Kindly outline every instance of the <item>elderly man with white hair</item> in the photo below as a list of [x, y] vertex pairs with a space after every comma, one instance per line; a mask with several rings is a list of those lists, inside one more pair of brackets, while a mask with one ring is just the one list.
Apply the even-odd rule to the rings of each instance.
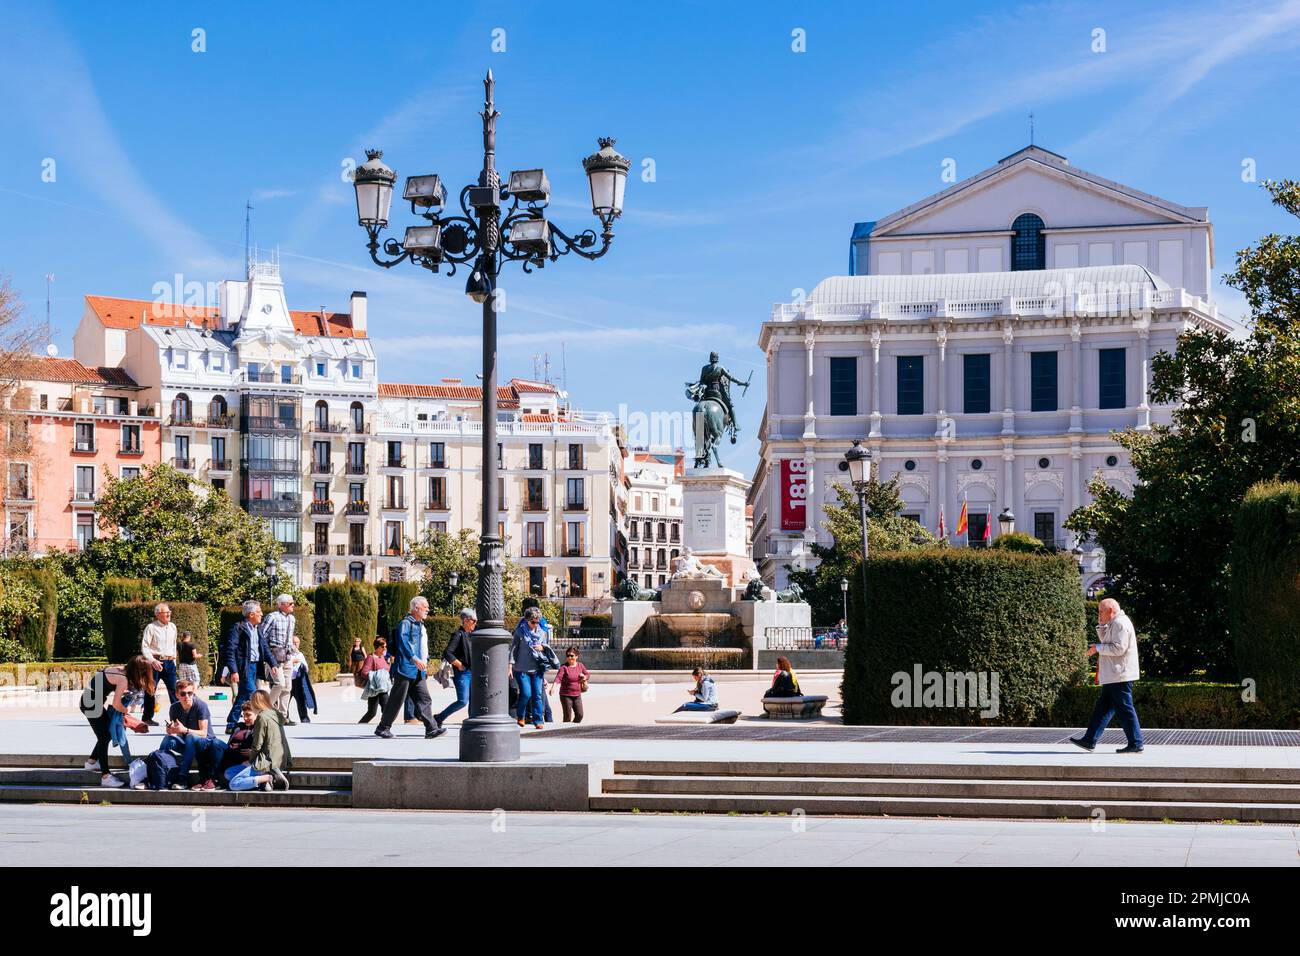
[[290, 705], [293, 685], [292, 668], [284, 666], [294, 654], [293, 640], [296, 624], [294, 612], [295, 603], [292, 595], [285, 593], [276, 598], [276, 610], [266, 616], [261, 626], [262, 633], [266, 636], [274, 662], [279, 665], [278, 678], [268, 687], [273, 706], [281, 715], [286, 725], [291, 726], [296, 724], [290, 717]]
[[390, 652], [393, 658], [390, 670], [392, 686], [374, 735], [384, 739], [392, 739], [391, 727], [401, 710], [409, 693], [415, 703], [415, 715], [424, 725], [426, 739], [438, 737], [446, 732], [432, 716], [430, 694], [423, 676], [428, 667], [428, 640], [424, 622], [430, 612], [426, 597], [418, 595], [411, 599], [408, 613], [399, 624]]
[[[172, 611], [167, 603], [158, 603], [154, 609], [155, 620], [150, 622], [143, 630], [141, 642], [141, 653], [154, 671], [155, 692], [158, 684], [165, 684], [171, 705], [178, 701], [176, 690], [177, 680], [177, 628], [171, 620]], [[154, 716], [156, 703], [154, 694], [146, 694], [143, 705], [142, 720], [146, 725], [155, 726]]]
[[1115, 599], [1107, 598], [1100, 603], [1098, 610], [1097, 642], [1089, 646], [1088, 655], [1098, 654], [1098, 681], [1101, 691], [1087, 730], [1082, 737], [1070, 738], [1072, 743], [1089, 752], [1094, 750], [1102, 734], [1117, 712], [1128, 744], [1117, 752], [1123, 754], [1143, 753], [1144, 743], [1132, 695], [1133, 682], [1139, 678], [1137, 639], [1133, 624]]
[[280, 669], [274, 660], [264, 631], [260, 627], [263, 617], [262, 606], [257, 600], [246, 600], [242, 605], [243, 618], [232, 627], [223, 648], [222, 672], [227, 674], [233, 694], [232, 706], [227, 722], [227, 734], [232, 733], [239, 720], [243, 704], [250, 699], [256, 687], [259, 672], [269, 673], [271, 684], [279, 680]]

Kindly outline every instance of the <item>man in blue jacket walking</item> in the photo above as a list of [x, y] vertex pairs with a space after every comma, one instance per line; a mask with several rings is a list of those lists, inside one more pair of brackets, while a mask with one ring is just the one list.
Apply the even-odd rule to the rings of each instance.
[[260, 602], [248, 599], [242, 606], [244, 618], [231, 629], [223, 649], [222, 668], [227, 672], [234, 699], [227, 723], [227, 734], [233, 732], [239, 720], [242, 707], [257, 688], [259, 665], [265, 665], [269, 670], [272, 680], [278, 680], [278, 664], [273, 655], [266, 636], [259, 627], [263, 614]]
[[431, 697], [422, 675], [428, 668], [428, 640], [423, 622], [429, 614], [428, 599], [418, 595], [411, 599], [408, 615], [400, 622], [390, 650], [393, 660], [390, 670], [393, 685], [374, 735], [386, 739], [392, 739], [391, 729], [409, 693], [415, 703], [415, 715], [424, 725], [426, 739], [436, 738], [446, 732], [434, 719], [431, 712]]

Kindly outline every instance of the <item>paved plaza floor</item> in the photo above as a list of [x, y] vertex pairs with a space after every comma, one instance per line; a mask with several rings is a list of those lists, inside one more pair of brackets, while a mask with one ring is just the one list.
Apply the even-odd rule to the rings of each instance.
[[1291, 866], [1300, 864], [1300, 827], [1111, 823], [1100, 829], [1087, 822], [762, 817], [746, 816], [494, 813], [224, 808], [201, 810], [167, 807], [10, 805], [0, 807], [0, 856], [9, 865], [66, 866], [119, 862], [139, 855], [139, 835], [146, 831], [152, 844], [210, 865], [246, 865], [255, 846], [258, 859], [283, 865], [338, 866], [411, 865], [446, 866], [734, 866], [738, 865], [897, 866]]

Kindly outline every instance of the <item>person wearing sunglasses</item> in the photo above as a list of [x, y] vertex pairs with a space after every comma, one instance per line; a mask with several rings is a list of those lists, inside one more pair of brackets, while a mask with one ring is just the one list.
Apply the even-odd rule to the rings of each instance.
[[196, 686], [188, 680], [177, 681], [178, 701], [170, 707], [167, 729], [167, 735], [159, 749], [177, 752], [181, 755], [177, 770], [177, 783], [172, 785], [172, 789], [187, 789], [191, 766], [197, 762], [201, 780], [198, 789], [213, 789], [215, 785], [215, 742], [210, 711], [206, 703], [198, 698]]

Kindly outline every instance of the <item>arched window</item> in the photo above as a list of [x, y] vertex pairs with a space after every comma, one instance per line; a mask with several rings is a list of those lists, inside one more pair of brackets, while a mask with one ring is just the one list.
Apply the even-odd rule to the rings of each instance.
[[211, 422], [220, 422], [227, 416], [228, 408], [226, 401], [223, 396], [217, 395], [210, 400], [209, 415]]
[[365, 567], [363, 563], [359, 562], [351, 562], [348, 568], [349, 578], [354, 581], [365, 581]]
[[364, 408], [360, 402], [353, 402], [350, 410], [353, 429], [355, 433], [364, 433], [365, 429], [364, 412]]
[[327, 402], [320, 400], [315, 404], [315, 420], [318, 430], [323, 431], [327, 431], [329, 422], [329, 411]]
[[1011, 242], [1011, 271], [1041, 270], [1045, 268], [1045, 237], [1043, 233], [1044, 223], [1040, 217], [1031, 213], [1026, 213], [1017, 217], [1012, 225], [1013, 235]]
[[192, 405], [188, 396], [184, 393], [180, 393], [173, 399], [172, 408], [172, 417], [174, 422], [188, 422], [192, 420]]

